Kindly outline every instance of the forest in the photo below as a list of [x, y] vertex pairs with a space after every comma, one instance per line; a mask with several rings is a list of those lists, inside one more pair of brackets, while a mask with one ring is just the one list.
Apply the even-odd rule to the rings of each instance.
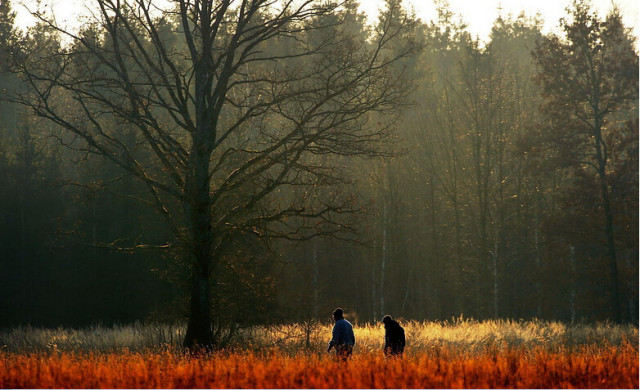
[[15, 2], [0, 0], [0, 329], [22, 325], [76, 328], [99, 324], [181, 323], [186, 326], [184, 345], [223, 344], [243, 329], [254, 325], [326, 322], [335, 307], [344, 307], [353, 323], [377, 322], [387, 313], [405, 320], [440, 321], [455, 319], [638, 323], [638, 42], [615, 8], [607, 15], [596, 15], [588, 0], [574, 0], [553, 33], [542, 33], [542, 20], [530, 15], [499, 15], [486, 42], [474, 37], [445, 1], [437, 0], [438, 17], [420, 21], [400, 0], [387, 0], [378, 20], [368, 21], [355, 1], [169, 1], [166, 10], [142, 0], [96, 0], [94, 18], [71, 31], [57, 25], [52, 15], [33, 9], [39, 23], [25, 30], [15, 24]]

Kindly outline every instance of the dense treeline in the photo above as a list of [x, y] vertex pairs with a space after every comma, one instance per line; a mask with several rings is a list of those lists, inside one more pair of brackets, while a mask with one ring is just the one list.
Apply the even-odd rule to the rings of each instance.
[[[638, 192], [637, 51], [616, 10], [603, 21], [593, 14], [586, 2], [576, 2], [562, 25], [562, 36], [542, 36], [539, 21], [525, 17], [501, 16], [496, 20], [487, 44], [474, 40], [446, 7], [439, 8], [439, 18], [416, 31], [427, 47], [410, 67], [416, 82], [415, 105], [403, 112], [396, 129], [406, 152], [399, 157], [364, 163], [357, 190], [375, 206], [363, 225], [369, 247], [365, 248], [330, 241], [306, 243], [290, 258], [307, 260], [300, 278], [321, 281], [308, 287], [304, 301], [311, 307], [326, 307], [345, 301], [365, 321], [389, 312], [409, 318], [445, 319], [461, 315], [479, 318], [542, 318], [569, 321], [614, 319], [637, 322], [638, 294]], [[613, 227], [608, 227], [603, 200], [608, 195]], [[601, 139], [593, 146], [593, 120], [598, 121]], [[612, 234], [617, 251], [612, 260], [607, 234]], [[600, 79], [582, 81], [582, 75], [593, 73]], [[607, 151], [603, 159], [594, 152], [599, 147]], [[594, 58], [580, 58], [582, 49]], [[600, 99], [602, 107], [591, 107]], [[600, 190], [604, 179], [607, 191]]]
[[[285, 35], [260, 43], [260, 52], [272, 55], [287, 78], [265, 87], [269, 67], [243, 68], [238, 89], [230, 89], [221, 122], [232, 129], [235, 118], [249, 118], [234, 136], [247, 153], [212, 155], [227, 164], [242, 164], [253, 149], [279, 136], [271, 129], [287, 129], [289, 119], [299, 113], [284, 89], [295, 83], [308, 90], [319, 84], [338, 91], [342, 82], [357, 85], [326, 106], [326, 121], [337, 124], [335, 133], [318, 133], [309, 155], [293, 159], [298, 139], [289, 139], [281, 154], [275, 154], [262, 173], [221, 198], [219, 207], [231, 209], [242, 196], [254, 209], [241, 221], [219, 214], [235, 230], [216, 265], [214, 319], [232, 326], [273, 321], [325, 319], [335, 306], [342, 306], [359, 321], [379, 319], [386, 313], [405, 318], [436, 320], [454, 317], [638, 321], [638, 57], [634, 42], [616, 10], [603, 19], [593, 14], [585, 0], [573, 3], [558, 35], [542, 35], [540, 20], [502, 15], [496, 20], [488, 42], [475, 40], [460, 19], [440, 3], [436, 21], [420, 22], [390, 0], [380, 23], [368, 26], [354, 3], [315, 15], [310, 29], [298, 32], [310, 57], [298, 56]], [[77, 80], [94, 77], [92, 89], [116, 98], [121, 91], [110, 83], [113, 76], [87, 48], [110, 48], [110, 37], [98, 24], [86, 26], [79, 32], [84, 44], [65, 48], [59, 32], [42, 22], [24, 33], [15, 29], [9, 0], [0, 0], [0, 118], [0, 327], [19, 324], [50, 325], [185, 319], [191, 290], [189, 260], [180, 247], [183, 231], [167, 225], [162, 212], [180, 210], [179, 201], [162, 199], [167, 208], [158, 210], [146, 191], [149, 183], [113, 165], [114, 157], [93, 149], [46, 114], [45, 102], [75, 119], [96, 108], [74, 98], [75, 85], [44, 97], [36, 74], [20, 70], [29, 63], [41, 72], [76, 72]], [[109, 130], [155, 178], [173, 174], [143, 144], [139, 123], [101, 114], [89, 117]], [[369, 58], [358, 42], [375, 43], [388, 26], [401, 26], [379, 51], [391, 62], [389, 84], [380, 85], [369, 79], [340, 80], [361, 71], [356, 62]], [[167, 17], [146, 45], [168, 45], [170, 55], [181, 53], [178, 22]], [[280, 189], [263, 198], [256, 196], [278, 178], [279, 158], [296, 167]], [[179, 110], [165, 112], [149, 90], [150, 112], [172, 124]], [[341, 37], [326, 60], [312, 56], [327, 47], [326, 37]], [[53, 54], [72, 51], [78, 62], [61, 65]], [[356, 89], [375, 89], [379, 100], [367, 100]], [[132, 17], [132, 28], [145, 29], [144, 20]], [[300, 108], [317, 98], [299, 94]], [[211, 189], [225, 181], [213, 171]], [[290, 75], [290, 69], [300, 69], [301, 81]], [[248, 115], [257, 107], [269, 106], [257, 115]], [[307, 213], [323, 222], [310, 224]], [[271, 94], [283, 104], [265, 101]], [[299, 198], [312, 201], [306, 210]]]

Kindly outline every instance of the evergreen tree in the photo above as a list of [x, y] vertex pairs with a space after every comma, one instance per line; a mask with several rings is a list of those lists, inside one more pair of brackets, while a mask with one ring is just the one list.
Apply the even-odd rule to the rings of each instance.
[[556, 163], [572, 169], [579, 181], [590, 169], [595, 175], [592, 191], [597, 194], [602, 217], [601, 229], [605, 237], [609, 267], [611, 303], [613, 319], [619, 323], [622, 319], [618, 277], [617, 244], [614, 207], [611, 200], [610, 165], [612, 148], [606, 141], [617, 128], [616, 122], [630, 116], [633, 110], [637, 110], [638, 90], [638, 56], [633, 45], [633, 40], [624, 26], [619, 11], [615, 8], [603, 22], [591, 10], [588, 0], [576, 0], [568, 11], [572, 20], [562, 19], [563, 37], [552, 35], [543, 39], [533, 54], [539, 67], [538, 81], [543, 88], [543, 113], [549, 120], [550, 127], [546, 129], [549, 146], [560, 151]]

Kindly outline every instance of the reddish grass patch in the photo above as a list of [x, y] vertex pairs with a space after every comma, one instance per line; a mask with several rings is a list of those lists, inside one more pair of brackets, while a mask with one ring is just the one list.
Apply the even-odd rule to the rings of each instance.
[[336, 369], [336, 364], [329, 355], [302, 354], [292, 357], [271, 354], [264, 356], [249, 352], [216, 354], [198, 357], [169, 352], [127, 352], [101, 353], [60, 352], [32, 354], [0, 352], [0, 387], [5, 388], [638, 388], [638, 346], [626, 343], [618, 347], [584, 347], [571, 350], [550, 351], [542, 348], [522, 349], [489, 349], [473, 354], [454, 350], [434, 349], [426, 353], [409, 354], [402, 359], [386, 359], [379, 354], [355, 354], [343, 369]]

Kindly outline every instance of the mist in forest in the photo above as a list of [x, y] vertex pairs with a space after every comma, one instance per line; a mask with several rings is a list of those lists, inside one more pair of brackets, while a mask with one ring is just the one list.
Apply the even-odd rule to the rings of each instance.
[[354, 0], [336, 3], [309, 1], [298, 6], [268, 1], [172, 1], [163, 12], [149, 7], [146, 1], [96, 0], [95, 19], [74, 32], [65, 31], [45, 14], [25, 32], [15, 27], [15, 2], [0, 0], [0, 326], [81, 326], [155, 321], [187, 324], [185, 344], [208, 344], [250, 325], [328, 320], [334, 307], [343, 307], [354, 322], [379, 321], [386, 313], [406, 320], [513, 319], [632, 323], [638, 322], [638, 57], [636, 41], [617, 10], [597, 16], [587, 0], [571, 2], [555, 33], [542, 34], [541, 20], [526, 15], [497, 17], [487, 41], [478, 41], [444, 2], [437, 2], [438, 18], [419, 21], [397, 0], [387, 0], [378, 20], [369, 24]]

